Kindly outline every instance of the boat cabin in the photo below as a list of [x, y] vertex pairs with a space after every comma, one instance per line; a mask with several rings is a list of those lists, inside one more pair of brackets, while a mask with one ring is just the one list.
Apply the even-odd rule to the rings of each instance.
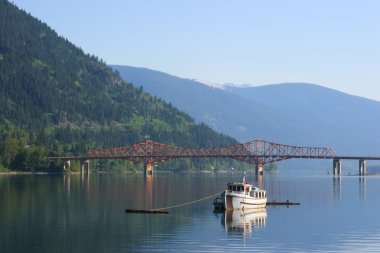
[[244, 185], [241, 183], [230, 183], [227, 185], [227, 189], [231, 191], [235, 191], [239, 192], [240, 191], [244, 191]]
[[261, 198], [266, 198], [266, 192], [265, 190], [261, 190], [257, 187], [253, 187], [253, 186], [249, 184], [239, 183], [228, 183], [227, 186], [227, 191], [236, 192], [242, 194], [247, 195], [251, 197], [260, 199]]

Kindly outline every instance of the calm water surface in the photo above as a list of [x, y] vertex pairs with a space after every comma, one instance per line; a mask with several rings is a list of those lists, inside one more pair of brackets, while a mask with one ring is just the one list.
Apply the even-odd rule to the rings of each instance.
[[360, 177], [348, 176], [334, 179], [330, 176], [312, 176], [266, 175], [261, 179], [249, 173], [248, 180], [265, 188], [270, 200], [302, 202], [300, 206], [285, 207], [281, 206], [268, 206], [265, 211], [247, 212], [214, 213], [210, 199], [191, 205], [170, 209], [170, 215], [125, 214], [125, 208], [147, 209], [165, 207], [200, 199], [223, 190], [227, 182], [241, 181], [242, 173], [188, 174], [159, 173], [150, 178], [145, 178], [140, 174], [98, 174], [94, 173], [89, 176], [71, 175], [34, 175], [0, 176], [0, 252], [254, 252], [380, 252], [380, 177]]

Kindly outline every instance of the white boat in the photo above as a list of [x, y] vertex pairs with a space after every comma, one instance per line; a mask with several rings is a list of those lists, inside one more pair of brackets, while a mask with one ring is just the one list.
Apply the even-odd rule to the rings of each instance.
[[267, 202], [266, 191], [252, 185], [245, 182], [245, 176], [243, 182], [237, 183], [228, 183], [225, 191], [224, 202], [224, 206], [226, 210], [243, 209], [261, 208], [265, 208]]

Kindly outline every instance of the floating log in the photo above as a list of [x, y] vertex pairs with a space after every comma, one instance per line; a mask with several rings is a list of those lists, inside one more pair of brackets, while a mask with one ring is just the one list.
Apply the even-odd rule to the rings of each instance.
[[147, 210], [131, 209], [126, 209], [125, 212], [128, 213], [137, 213], [154, 214], [169, 214], [169, 212], [164, 210]]
[[285, 206], [294, 205], [300, 205], [300, 203], [298, 202], [291, 202], [288, 200], [285, 202], [278, 202], [274, 201], [270, 202], [267, 202], [267, 205], [287, 205]]

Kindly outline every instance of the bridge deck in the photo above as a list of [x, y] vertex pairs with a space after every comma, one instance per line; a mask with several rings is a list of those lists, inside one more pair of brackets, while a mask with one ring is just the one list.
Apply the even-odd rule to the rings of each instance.
[[[263, 155], [257, 157], [269, 158], [267, 157], [279, 158], [283, 158], [283, 160], [290, 159], [331, 159], [352, 160], [380, 160], [380, 156], [334, 156], [330, 157], [316, 156], [307, 156], [309, 155], [301, 156], [287, 156]], [[137, 158], [141, 159], [148, 158], [163, 158], [167, 156], [59, 156], [57, 157], [46, 157], [46, 159], [50, 159], [55, 160], [53, 159], [68, 160], [85, 160], [106, 159], [118, 159]], [[235, 157], [227, 156], [219, 156], [215, 155], [215, 156], [210, 155], [198, 156], [192, 156], [177, 156], [172, 158], [233, 158]], [[252, 156], [246, 155], [246, 157], [256, 157]], [[240, 157], [245, 157], [244, 155]]]
[[288, 159], [330, 159], [363, 160], [380, 160], [380, 156], [346, 156], [336, 155], [331, 148], [311, 147], [303, 147], [279, 144], [262, 140], [256, 140], [226, 147], [216, 148], [200, 148], [178, 147], [148, 140], [142, 142], [123, 147], [99, 149], [92, 149], [88, 150], [86, 155], [80, 156], [47, 157], [49, 159], [82, 160], [101, 159], [123, 159], [141, 163], [149, 164], [158, 163], [177, 158], [230, 158], [254, 164], [263, 164], [275, 162]]

